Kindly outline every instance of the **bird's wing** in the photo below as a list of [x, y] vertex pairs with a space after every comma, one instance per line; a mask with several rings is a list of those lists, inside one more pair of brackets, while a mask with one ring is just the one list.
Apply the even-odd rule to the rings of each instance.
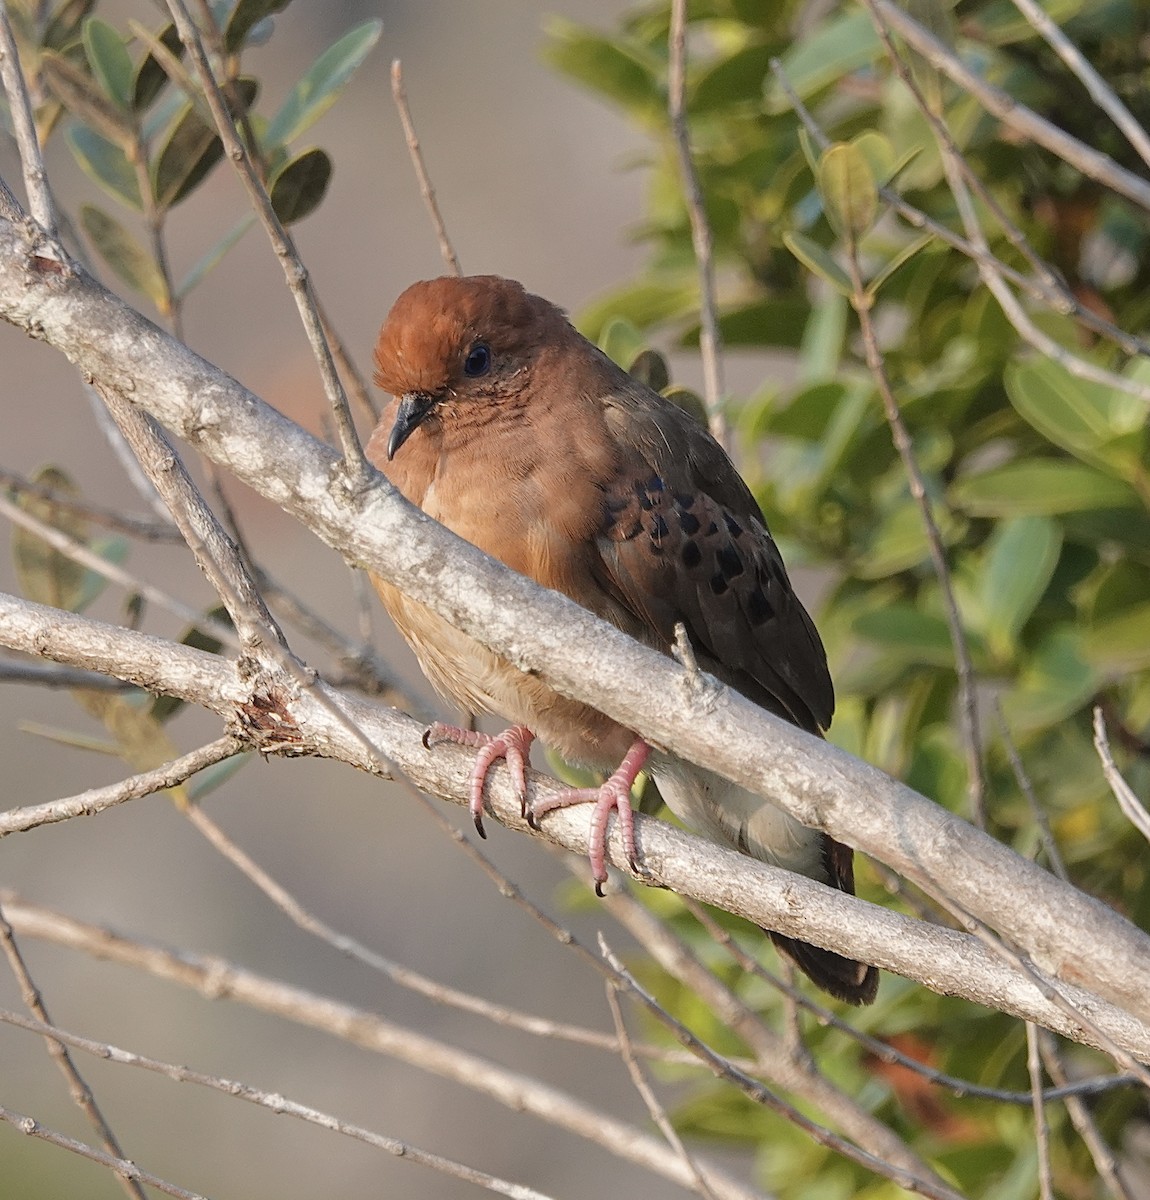
[[626, 379], [604, 400], [604, 417], [618, 452], [617, 466], [605, 489], [603, 524], [596, 540], [596, 575], [613, 600], [634, 614], [648, 640], [667, 648], [673, 641], [676, 622], [682, 622], [701, 664], [754, 701], [812, 733], [826, 729], [834, 708], [833, 690], [822, 644], [811, 620], [792, 589], [783, 561], [753, 496], [722, 449], [686, 412], [649, 390]]

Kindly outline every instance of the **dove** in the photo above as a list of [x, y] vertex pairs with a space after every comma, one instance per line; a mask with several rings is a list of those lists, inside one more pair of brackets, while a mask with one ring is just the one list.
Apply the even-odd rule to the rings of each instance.
[[[439, 278], [414, 283], [398, 297], [384, 321], [375, 350], [375, 382], [392, 398], [368, 444], [367, 455], [409, 502], [505, 565], [565, 595], [648, 646], [671, 654], [677, 625], [683, 625], [700, 667], [770, 712], [819, 737], [834, 713], [833, 687], [819, 634], [795, 592], [757, 502], [723, 448], [689, 413], [633, 378], [578, 333], [560, 309], [512, 280], [489, 275]], [[505, 759], [533, 824], [558, 805], [591, 803], [590, 860], [598, 891], [606, 878], [605, 847], [609, 816], [615, 811], [630, 862], [637, 862], [630, 789], [642, 769], [652, 775], [667, 806], [691, 830], [743, 853], [853, 895], [853, 851], [820, 831], [808, 829], [771, 801], [663, 749], [654, 749], [627, 726], [526, 674], [387, 582], [374, 577], [377, 594], [435, 689], [467, 711], [497, 715], [511, 726], [497, 738], [436, 723], [424, 741], [455, 741], [478, 751], [470, 785], [470, 811], [481, 834], [485, 776], [494, 761]], [[820, 987], [851, 1005], [873, 1002], [879, 979], [875, 967], [768, 930], [773, 942]], [[526, 767], [536, 736], [568, 760], [606, 773], [600, 788], [573, 789], [527, 808]]]

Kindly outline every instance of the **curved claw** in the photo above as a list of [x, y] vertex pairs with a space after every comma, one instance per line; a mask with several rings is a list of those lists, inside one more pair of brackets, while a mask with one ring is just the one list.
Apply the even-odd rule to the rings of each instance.
[[527, 819], [537, 829], [539, 817], [556, 809], [582, 803], [593, 803], [588, 843], [588, 853], [597, 896], [604, 897], [603, 884], [607, 881], [606, 848], [608, 824], [611, 811], [616, 812], [627, 861], [634, 873], [641, 874], [634, 830], [634, 815], [631, 802], [631, 788], [649, 756], [650, 748], [641, 738], [636, 738], [618, 769], [598, 788], [564, 790], [548, 800], [535, 804]]

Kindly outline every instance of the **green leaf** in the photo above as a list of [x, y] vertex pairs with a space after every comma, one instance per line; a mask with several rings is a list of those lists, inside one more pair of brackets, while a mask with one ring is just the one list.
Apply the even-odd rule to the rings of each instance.
[[670, 373], [665, 357], [656, 350], [649, 348], [638, 353], [627, 369], [630, 375], [654, 391], [663, 392], [670, 387]]
[[916, 254], [934, 241], [934, 235], [927, 233], [916, 238], [907, 244], [882, 266], [868, 282], [866, 288], [866, 294], [873, 299], [889, 279], [907, 262]]
[[813, 306], [803, 337], [800, 355], [800, 379], [806, 385], [834, 378], [839, 369], [846, 335], [848, 306], [844, 298], [838, 294], [832, 294]]
[[1052, 631], [1025, 664], [1017, 687], [1002, 697], [1002, 707], [1009, 726], [1016, 734], [1046, 728], [1066, 719], [1085, 705], [1095, 696], [1101, 681], [1099, 674], [1084, 657], [1082, 636], [1075, 628], [1059, 627]]
[[240, 752], [226, 759], [207, 767], [186, 784], [189, 800], [195, 804], [217, 789], [255, 757], [251, 752]]
[[598, 347], [619, 366], [626, 370], [630, 365], [646, 347], [646, 342], [642, 334], [632, 321], [622, 317], [614, 317], [604, 326], [597, 341]]
[[255, 222], [255, 214], [249, 213], [243, 216], [230, 231], [195, 263], [177, 289], [177, 295], [182, 301], [225, 256]]
[[95, 17], [90, 17], [84, 22], [83, 31], [84, 48], [90, 66], [107, 97], [123, 110], [128, 110], [132, 102], [134, 67], [126, 46], [118, 32], [108, 23]]
[[120, 223], [94, 205], [87, 204], [82, 206], [80, 213], [82, 225], [93, 245], [107, 264], [126, 285], [148, 297], [161, 312], [168, 312], [168, 300], [162, 275], [155, 261]]
[[1084, 657], [1095, 666], [1102, 670], [1119, 673], [1123, 676], [1150, 667], [1150, 602], [1131, 607], [1118, 615], [1098, 624], [1086, 633], [1083, 642]]
[[1043, 516], [1023, 516], [1000, 522], [987, 544], [986, 557], [980, 573], [979, 588], [980, 607], [985, 619], [985, 635], [994, 654], [1004, 661], [1013, 658], [1017, 650], [1016, 639], [1044, 592], [1057, 564], [1062, 541], [1061, 529], [1055, 521]]
[[[922, 515], [916, 502], [908, 498], [888, 513], [870, 530], [855, 566], [855, 572], [861, 579], [879, 579], [919, 565], [929, 559], [930, 549]], [[944, 543], [953, 537], [956, 528], [954, 520], [944, 511], [935, 513]]]
[[[86, 568], [53, 548], [37, 534], [15, 525], [11, 537], [12, 553], [23, 594], [30, 600], [57, 608], [73, 611], [84, 588]], [[17, 500], [20, 508], [77, 541], [87, 542], [88, 522], [71, 508], [41, 497], [24, 493]], [[37, 471], [33, 480], [65, 498], [78, 498], [79, 492], [68, 475], [57, 467], [47, 466]]]
[[[150, 51], [143, 59], [135, 75], [132, 94], [132, 106], [137, 112], [141, 112], [150, 106], [168, 82], [168, 75], [154, 53]], [[180, 59], [185, 51], [175, 25], [170, 22], [157, 37], [157, 41], [169, 51], [174, 58]]]
[[226, 25], [224, 40], [227, 51], [234, 54], [242, 48], [250, 32], [260, 21], [273, 14], [281, 12], [288, 6], [291, 0], [239, 0]]
[[[89, 548], [101, 558], [114, 565], [123, 565], [127, 560], [131, 551], [131, 543], [127, 538], [115, 535], [101, 535], [93, 537], [89, 540]], [[102, 594], [109, 582], [107, 576], [94, 570], [86, 569], [80, 593], [76, 598], [73, 611], [82, 613]]]
[[1138, 498], [1134, 490], [1121, 481], [1078, 463], [1042, 459], [1013, 462], [981, 473], [960, 478], [949, 490], [950, 502], [957, 508], [979, 517], [1010, 517], [1028, 515], [1055, 515], [1079, 510], [1138, 507]]
[[853, 291], [849, 278], [827, 250], [818, 243], [802, 234], [795, 232], [788, 232], [783, 234], [783, 241], [792, 254], [812, 272], [824, 280], [842, 294], [849, 297]]
[[382, 29], [382, 22], [374, 18], [349, 31], [319, 57], [291, 92], [269, 125], [263, 140], [268, 147], [289, 143], [297, 138], [327, 111], [347, 85], [355, 71], [378, 42]]
[[1007, 369], [1005, 379], [1008, 396], [1019, 414], [1050, 441], [1092, 465], [1130, 481], [1142, 474], [1142, 451], [1144, 443], [1145, 404], [1137, 398], [1104, 386], [1076, 378], [1054, 361], [1042, 358], [1028, 362], [1011, 364]]
[[856, 242], [868, 232], [876, 219], [878, 195], [874, 177], [866, 157], [857, 146], [849, 143], [838, 143], [829, 147], [820, 158], [817, 180], [825, 212], [832, 226], [840, 236]]
[[764, 80], [769, 76], [770, 60], [777, 50], [772, 45], [752, 44], [736, 50], [734, 54], [717, 62], [702, 73], [692, 86], [689, 99], [689, 112], [701, 113], [725, 109], [734, 104], [753, 102], [757, 105], [761, 102]]
[[78, 65], [63, 55], [50, 51], [43, 51], [41, 58], [42, 74], [50, 89], [67, 110], [104, 138], [123, 148], [131, 147], [135, 140], [135, 132], [132, 123], [121, 109], [100, 90], [95, 80]]
[[900, 604], [862, 614], [854, 623], [854, 630], [858, 636], [882, 646], [884, 650], [894, 653], [906, 661], [944, 667], [954, 667], [954, 652], [945, 618], [922, 612], [908, 605]]
[[[156, 203], [160, 208], [170, 208], [186, 198], [206, 177], [223, 156], [223, 145], [214, 128], [208, 125], [192, 103], [188, 102], [180, 109], [154, 162], [152, 170], [153, 189]], [[256, 80], [244, 77], [234, 81], [241, 107], [246, 110], [253, 106], [258, 90]]]
[[62, 50], [73, 43], [82, 23], [95, 6], [96, 0], [66, 0], [55, 13], [48, 25], [43, 38], [43, 46], [48, 49]]
[[324, 150], [313, 148], [288, 161], [274, 176], [269, 189], [272, 206], [283, 224], [287, 225], [300, 220], [311, 214], [321, 202], [329, 184], [333, 168], [332, 160]]
[[135, 172], [121, 148], [84, 125], [76, 124], [67, 130], [66, 137], [71, 151], [85, 173], [117, 200], [138, 211], [143, 210]]
[[576, 81], [614, 102], [645, 122], [662, 122], [666, 108], [665, 99], [659, 79], [663, 67], [658, 60], [631, 44], [609, 38], [561, 18], [551, 18], [545, 25], [547, 40], [543, 55], [553, 66]]
[[[882, 52], [882, 46], [867, 12], [857, 9], [821, 25], [812, 33], [798, 40], [781, 60], [788, 83], [801, 99], [807, 100], [818, 91], [879, 57]], [[768, 112], [776, 114], [788, 111], [791, 103], [772, 75], [767, 86], [766, 101]]]

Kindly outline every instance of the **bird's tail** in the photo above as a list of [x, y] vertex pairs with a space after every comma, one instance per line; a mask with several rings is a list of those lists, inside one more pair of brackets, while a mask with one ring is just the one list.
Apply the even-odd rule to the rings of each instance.
[[880, 974], [875, 967], [850, 959], [820, 947], [790, 938], [778, 933], [767, 931], [776, 947], [790, 958], [817, 985], [838, 999], [850, 1004], [860, 1006], [872, 1003], [876, 996]]
[[[817, 985], [844, 1002], [860, 1006], [872, 1003], [876, 997], [879, 979], [878, 969], [825, 949], [767, 930], [776, 947], [794, 961]], [[849, 894], [854, 894], [853, 850], [822, 833], [822, 856], [830, 885]]]

